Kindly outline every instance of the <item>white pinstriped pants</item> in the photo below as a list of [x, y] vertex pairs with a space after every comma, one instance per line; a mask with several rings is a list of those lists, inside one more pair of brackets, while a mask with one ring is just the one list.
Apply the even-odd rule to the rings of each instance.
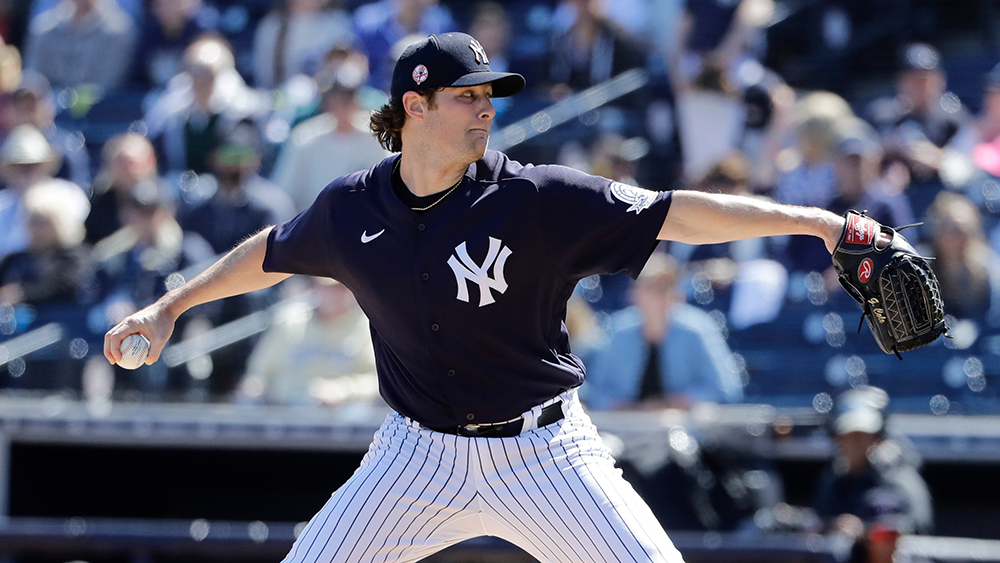
[[467, 438], [430, 431], [394, 412], [387, 417], [357, 471], [307, 524], [283, 562], [287, 563], [416, 562], [440, 550], [470, 538], [486, 535], [500, 537], [518, 546], [543, 563], [598, 562], [683, 562], [682, 558], [644, 502], [624, 479], [572, 390], [563, 394], [565, 419], [539, 429], [528, 430], [514, 438]]

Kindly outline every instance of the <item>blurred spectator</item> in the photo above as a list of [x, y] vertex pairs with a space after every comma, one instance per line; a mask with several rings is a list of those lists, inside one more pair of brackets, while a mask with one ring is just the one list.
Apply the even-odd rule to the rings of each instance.
[[18, 45], [23, 45], [23, 38], [29, 17], [29, 9], [33, 8], [38, 2], [27, 3], [21, 0], [0, 0], [0, 43], [13, 46]]
[[211, 154], [212, 176], [218, 184], [214, 194], [205, 201], [195, 202], [181, 209], [180, 222], [184, 229], [201, 234], [219, 254], [227, 252], [239, 243], [262, 228], [291, 218], [294, 213], [292, 204], [288, 196], [272, 183], [258, 175], [261, 159], [260, 140], [253, 125], [248, 122], [241, 122], [235, 126], [225, 139]]
[[116, 322], [125, 316], [150, 304], [166, 292], [166, 279], [169, 274], [212, 259], [216, 253], [200, 235], [182, 230], [176, 219], [174, 201], [155, 177], [141, 180], [129, 190], [118, 193], [118, 222], [121, 226], [94, 246], [93, 256], [98, 266], [103, 289], [102, 294], [125, 310], [109, 315], [109, 321]]
[[682, 46], [681, 41], [681, 33], [686, 0], [649, 0], [645, 2], [642, 26], [635, 32], [651, 45], [659, 60], [658, 64], [662, 65], [661, 73], [671, 74], [671, 68], [679, 68], [680, 55]]
[[672, 61], [674, 83], [680, 85], [689, 83], [703, 72], [706, 63], [716, 66], [731, 80], [736, 78], [738, 65], [746, 58], [762, 60], [767, 46], [763, 27], [771, 20], [774, 9], [774, 0], [686, 0], [683, 19], [680, 24], [678, 57]]
[[685, 303], [677, 288], [679, 267], [673, 258], [663, 253], [653, 253], [636, 282], [632, 294], [635, 305], [612, 316], [606, 345], [594, 352], [585, 398], [588, 405], [595, 409], [662, 408], [687, 408], [696, 402], [739, 402], [742, 398], [742, 385], [737, 376], [728, 366], [731, 353], [716, 324], [706, 313]]
[[[84, 234], [82, 220], [86, 213], [86, 201], [67, 198], [67, 184], [60, 180], [47, 180], [33, 185], [24, 195], [22, 202], [27, 219], [28, 246], [22, 251], [10, 254], [0, 260], [0, 304], [29, 306], [38, 324], [31, 329], [53, 321], [59, 322], [65, 335], [83, 333], [82, 326], [66, 326], [65, 321], [75, 310], [83, 310], [93, 296], [93, 269], [85, 248], [81, 245]], [[16, 381], [6, 381], [9, 385], [39, 389], [79, 389], [79, 367], [65, 352], [53, 349], [28, 357], [22, 374], [7, 370]], [[73, 337], [65, 336], [67, 342]]]
[[51, 147], [60, 158], [60, 165], [55, 176], [73, 182], [88, 191], [90, 187], [90, 158], [86, 148], [82, 133], [68, 131], [58, 126], [55, 121], [57, 111], [54, 97], [48, 81], [39, 73], [28, 70], [23, 73], [22, 81], [10, 97], [7, 112], [8, 125], [11, 129], [26, 124], [31, 124], [44, 134]]
[[873, 129], [865, 122], [858, 118], [847, 119], [839, 136], [836, 149], [837, 159], [835, 164], [837, 193], [827, 209], [841, 215], [850, 209], [867, 211], [867, 215], [885, 225], [897, 227], [914, 223], [914, 218], [908, 199], [892, 185], [882, 180], [880, 173], [882, 151]]
[[58, 155], [54, 153], [43, 135], [33, 125], [23, 125], [10, 132], [0, 149], [0, 176], [6, 184], [6, 189], [0, 190], [0, 258], [11, 253], [27, 250], [29, 241], [28, 214], [24, 207], [23, 198], [32, 187], [45, 183], [50, 191], [59, 190], [61, 194], [58, 200], [68, 208], [80, 213], [80, 223], [84, 220], [89, 210], [89, 204], [85, 194], [79, 186], [63, 180], [53, 180], [52, 176], [58, 165]]
[[[184, 232], [176, 221], [173, 200], [155, 176], [143, 176], [127, 189], [112, 189], [106, 192], [107, 197], [99, 201], [104, 202], [103, 213], [117, 212], [114, 223], [120, 226], [94, 246], [92, 255], [96, 266], [101, 298], [99, 316], [109, 328], [126, 316], [152, 303], [166, 292], [170, 275], [201, 264], [208, 264], [215, 256], [213, 249], [201, 236], [191, 232]], [[167, 367], [162, 361], [152, 366], [143, 366], [133, 372], [115, 367], [114, 387], [118, 391], [133, 389], [146, 393], [187, 389], [175, 372], [173, 381], [168, 381]], [[149, 150], [141, 137], [130, 135], [117, 138], [118, 154], [123, 150]], [[213, 309], [198, 308], [179, 319], [173, 340], [180, 340], [192, 318], [203, 316]], [[103, 368], [111, 369], [104, 361]]]
[[[140, 22], [144, 20], [146, 2], [143, 0], [114, 0], [120, 9], [130, 16], [133, 22]], [[33, 18], [55, 7], [61, 0], [32, 0], [30, 4], [30, 17]]]
[[580, 91], [605, 81], [627, 70], [645, 67], [649, 49], [609, 20], [604, 13], [604, 8], [598, 0], [566, 0], [563, 5], [570, 15], [570, 25], [561, 30], [557, 28], [552, 42], [548, 81], [553, 89], [551, 93], [558, 99], [572, 92]]
[[[180, 223], [184, 230], [197, 233], [206, 239], [218, 255], [232, 250], [236, 245], [265, 227], [284, 221], [293, 215], [293, 206], [287, 195], [276, 186], [258, 175], [260, 163], [260, 139], [252, 123], [240, 122], [227, 136], [225, 140], [211, 154], [211, 165], [217, 189], [207, 200], [196, 202], [181, 210]], [[209, 383], [210, 393], [217, 398], [225, 397], [233, 390], [244, 371], [246, 361], [252, 349], [253, 341], [242, 340], [214, 353], [212, 359], [214, 366]], [[216, 326], [244, 317], [273, 303], [276, 288], [225, 299], [221, 303], [221, 312], [210, 320]]]
[[315, 309], [300, 300], [293, 300], [276, 315], [276, 319], [264, 334], [249, 360], [246, 375], [240, 385], [240, 394], [243, 399], [260, 400], [270, 404], [297, 405], [322, 403], [332, 405], [353, 402], [380, 402], [373, 350], [368, 321], [349, 290], [340, 283], [328, 278], [309, 278], [309, 288]]
[[706, 61], [700, 74], [687, 86], [678, 86], [676, 97], [677, 116], [684, 161], [684, 176], [692, 184], [704, 175], [712, 165], [737, 147], [741, 139], [746, 121], [746, 112], [740, 92], [731, 84], [723, 68], [713, 61]]
[[[728, 301], [729, 326], [734, 330], [741, 330], [758, 323], [774, 320], [781, 311], [787, 290], [787, 272], [781, 264], [772, 258], [780, 253], [773, 238], [758, 238], [708, 245], [690, 245], [674, 242], [670, 244], [670, 254], [684, 262], [691, 279], [709, 281], [714, 306], [723, 306]], [[753, 197], [764, 197], [752, 194], [749, 187], [750, 167], [742, 153], [733, 152], [715, 164], [694, 188], [701, 191]]]
[[1000, 137], [1000, 64], [996, 64], [986, 76], [983, 100], [983, 112], [977, 123], [977, 127], [980, 141], [990, 141]]
[[[955, 136], [949, 145], [965, 158], [971, 160], [975, 167], [994, 177], [1000, 177], [1000, 63], [986, 75], [982, 104], [982, 110], [978, 119], [969, 121]], [[961, 181], [951, 183], [961, 185]]]
[[836, 195], [836, 181], [834, 161], [838, 133], [846, 121], [854, 115], [846, 101], [838, 95], [828, 92], [812, 92], [798, 101], [795, 108], [796, 122], [797, 146], [791, 149], [785, 149], [778, 155], [779, 179], [772, 196], [779, 202], [797, 205], [815, 206], [825, 208]]
[[[360, 110], [366, 113], [383, 105], [388, 99], [386, 93], [368, 84], [369, 72], [368, 58], [359, 49], [352, 47], [334, 47], [325, 54], [321, 68], [311, 77], [300, 75], [286, 82], [279, 95], [283, 98], [281, 103], [276, 105], [275, 116], [283, 119], [293, 127], [313, 117], [323, 114], [323, 92], [334, 83], [357, 84], [355, 100]], [[367, 129], [367, 122], [363, 128]]]
[[[776, 165], [779, 174], [777, 184], [770, 195], [781, 203], [825, 208], [829, 206], [837, 194], [836, 162], [839, 133], [847, 121], [855, 115], [844, 99], [830, 92], [811, 92], [798, 101], [795, 108], [795, 146], [782, 149], [776, 156]], [[815, 254], [802, 250], [815, 247], [805, 236], [785, 237], [787, 246], [783, 253], [786, 268], [791, 271], [803, 271], [824, 270], [831, 266], [828, 254], [823, 264], [817, 263]]]
[[[479, 41], [490, 60], [490, 67], [496, 72], [510, 72], [511, 24], [506, 10], [501, 4], [491, 1], [482, 1], [475, 4], [472, 10], [473, 14], [468, 33]], [[496, 98], [492, 100], [496, 113], [495, 120], [499, 120], [513, 101], [509, 98]]]
[[358, 7], [354, 13], [354, 27], [359, 45], [370, 61], [370, 85], [388, 93], [392, 67], [395, 61], [393, 47], [401, 40], [411, 34], [428, 35], [458, 30], [447, 7], [439, 5], [438, 0], [381, 0]]
[[121, 209], [123, 202], [131, 198], [135, 187], [141, 182], [156, 178], [157, 166], [156, 156], [152, 144], [144, 137], [136, 133], [126, 133], [109, 139], [102, 149], [102, 167], [95, 180], [93, 193], [91, 197], [91, 209], [86, 221], [87, 241], [94, 244], [122, 228]]
[[[744, 155], [736, 150], [715, 162], [703, 177], [694, 185], [694, 189], [710, 193], [718, 193], [743, 196], [753, 196], [749, 184], [750, 164]], [[686, 245], [682, 243], [671, 243], [671, 254], [682, 261], [688, 263], [707, 261], [720, 258], [728, 261], [732, 264], [765, 257], [765, 248], [768, 243], [767, 239], [749, 239], [720, 244], [708, 245]], [[721, 271], [730, 267], [722, 266]]]
[[[901, 54], [896, 77], [896, 93], [895, 97], [876, 100], [869, 109], [870, 118], [882, 139], [889, 158], [899, 159], [907, 165], [916, 182], [937, 182], [942, 159], [942, 150], [970, 118], [957, 96], [946, 91], [946, 77], [941, 67], [941, 55], [933, 46], [921, 43], [907, 45]], [[916, 210], [919, 216], [926, 205]]]
[[995, 250], [987, 243], [979, 211], [967, 197], [953, 192], [941, 191], [928, 210], [931, 237], [930, 244], [935, 260], [933, 264], [935, 272], [940, 282], [947, 313], [957, 317], [984, 320], [988, 318], [995, 323], [1000, 310], [1000, 260]]
[[80, 298], [89, 281], [90, 271], [87, 254], [81, 245], [84, 237], [80, 201], [66, 202], [66, 188], [61, 182], [49, 181], [36, 184], [25, 193], [22, 203], [27, 217], [28, 244], [24, 250], [7, 255], [0, 264], [0, 301], [7, 303], [26, 303], [34, 305], [44, 302], [73, 302]]
[[219, 24], [220, 15], [216, 9], [200, 0], [151, 0], [151, 17], [145, 17], [134, 58], [133, 79], [140, 86], [162, 89], [167, 85], [170, 79], [184, 70], [183, 54], [186, 48], [198, 37], [217, 28]]
[[[750, 165], [749, 184], [753, 192], [762, 194], [772, 192], [778, 181], [779, 171], [777, 166], [779, 157], [789, 146], [795, 136], [796, 122], [796, 93], [776, 73], [765, 69], [759, 81], [745, 87], [742, 94], [742, 99], [746, 120], [738, 148], [746, 155]], [[785, 162], [786, 170], [789, 165]]]
[[863, 387], [844, 392], [837, 399], [831, 426], [836, 446], [835, 459], [823, 470], [814, 496], [813, 507], [831, 530], [849, 534], [860, 540], [858, 545], [869, 558], [860, 560], [881, 563], [892, 563], [891, 554], [900, 535], [910, 533], [930, 533], [934, 524], [930, 493], [919, 471], [921, 460], [911, 444], [886, 434], [884, 410], [890, 399], [881, 388]]
[[235, 123], [247, 118], [256, 116], [271, 106], [266, 97], [248, 87], [236, 70], [232, 51], [223, 38], [213, 35], [206, 35], [198, 38], [186, 49], [184, 55], [185, 71], [171, 79], [164, 94], [154, 101], [144, 117], [150, 138], [157, 149], [160, 168], [172, 172], [193, 171], [199, 174], [209, 171], [209, 157]]
[[[894, 186], [882, 180], [880, 173], [882, 151], [872, 128], [860, 118], [852, 117], [842, 122], [835, 146], [835, 160], [834, 164], [836, 193], [826, 208], [834, 213], [843, 214], [849, 210], [866, 211], [868, 215], [880, 223], [892, 227], [914, 224], [914, 217], [909, 200]], [[824, 271], [831, 267], [830, 255], [821, 240], [817, 245], [810, 237], [795, 236], [790, 238], [786, 251], [786, 255], [790, 269], [798, 271]]]
[[603, 133], [594, 143], [590, 151], [589, 166], [591, 173], [611, 179], [628, 185], [639, 185], [636, 179], [637, 169], [637, 162], [649, 152], [649, 143], [641, 137], [635, 137], [627, 139], [615, 133]]
[[[13, 92], [21, 82], [22, 76], [22, 62], [20, 53], [16, 47], [5, 43], [2, 36], [0, 36], [0, 94], [7, 94]], [[0, 124], [6, 131], [7, 127]]]
[[323, 57], [331, 48], [348, 46], [354, 41], [350, 16], [339, 7], [339, 3], [334, 0], [281, 0], [277, 7], [261, 20], [256, 30], [253, 49], [255, 85], [260, 88], [277, 88], [289, 78], [298, 74], [314, 75], [323, 63]]
[[305, 121], [294, 128], [275, 165], [271, 179], [292, 198], [296, 213], [300, 212], [313, 203], [320, 191], [336, 178], [355, 171], [367, 169], [389, 155], [368, 130], [368, 114], [359, 104], [358, 95], [364, 73], [342, 65], [333, 75], [319, 76], [322, 114]]
[[37, 70], [48, 79], [55, 88], [78, 87], [86, 85], [98, 87], [98, 93], [116, 89], [122, 84], [128, 72], [135, 46], [136, 32], [132, 18], [122, 11], [115, 0], [63, 0], [53, 8], [40, 14], [31, 21], [26, 47], [26, 68]]

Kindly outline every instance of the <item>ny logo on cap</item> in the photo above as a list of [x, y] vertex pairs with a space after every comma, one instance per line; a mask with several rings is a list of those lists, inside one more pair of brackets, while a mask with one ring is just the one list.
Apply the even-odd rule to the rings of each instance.
[[469, 46], [475, 54], [476, 58], [476, 62], [479, 64], [490, 64], [486, 53], [484, 49], [481, 45], [474, 37], [471, 41]]
[[425, 81], [428, 77], [429, 73], [427, 68], [422, 64], [418, 64], [414, 69], [412, 73], [412, 77], [415, 83], [419, 85]]

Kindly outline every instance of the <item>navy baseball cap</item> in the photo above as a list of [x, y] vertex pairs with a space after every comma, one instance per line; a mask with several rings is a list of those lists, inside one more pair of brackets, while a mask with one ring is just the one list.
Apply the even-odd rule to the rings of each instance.
[[491, 71], [485, 49], [470, 35], [458, 32], [432, 35], [426, 39], [410, 45], [403, 52], [394, 68], [390, 91], [392, 99], [401, 99], [405, 92], [446, 87], [474, 86], [489, 83], [493, 83], [493, 97], [505, 97], [515, 95], [525, 87], [525, 80], [521, 74]]

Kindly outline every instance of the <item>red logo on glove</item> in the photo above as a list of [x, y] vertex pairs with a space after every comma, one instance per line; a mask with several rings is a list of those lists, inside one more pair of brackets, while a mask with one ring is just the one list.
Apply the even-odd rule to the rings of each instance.
[[865, 258], [861, 263], [858, 269], [858, 279], [863, 283], [867, 282], [870, 278], [873, 272], [873, 261], [869, 258]]
[[878, 223], [872, 219], [867, 217], [856, 215], [849, 215], [847, 222], [847, 230], [845, 238], [846, 242], [853, 244], [862, 244], [867, 245], [871, 243], [878, 230]]

